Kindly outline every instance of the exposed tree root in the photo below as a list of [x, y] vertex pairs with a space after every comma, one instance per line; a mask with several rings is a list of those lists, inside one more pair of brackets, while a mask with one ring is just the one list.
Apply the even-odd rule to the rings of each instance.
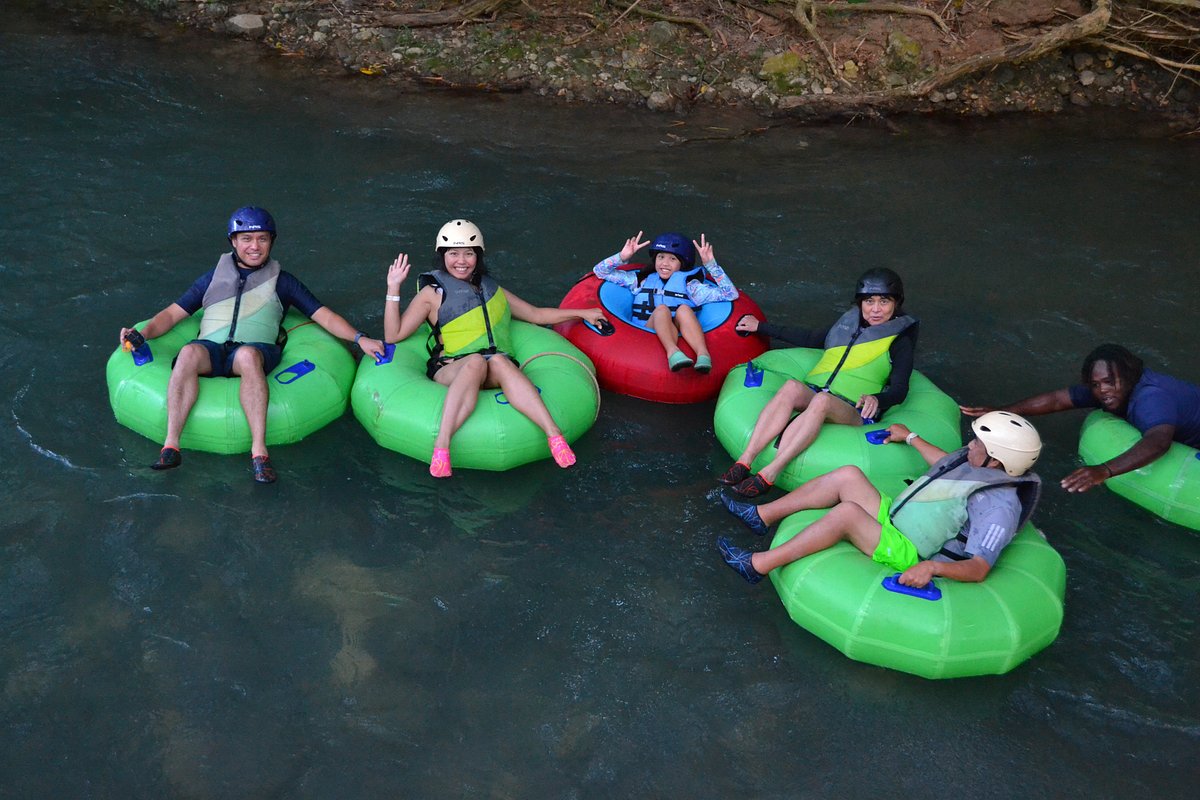
[[[949, 32], [949, 28], [941, 16], [931, 10], [894, 3], [862, 2], [858, 3], [844, 2], [811, 2], [814, 12], [879, 13], [922, 16], [927, 18], [943, 32]], [[760, 6], [747, 0], [734, 0], [735, 4], [780, 21], [795, 20], [794, 13], [779, 11], [769, 7]], [[1166, 0], [1170, 2], [1200, 2], [1200, 0]]]
[[826, 44], [816, 31], [815, 20], [816, 13], [814, 5], [810, 0], [795, 0], [795, 4], [792, 14], [793, 18], [805, 29], [809, 36], [821, 51], [825, 58], [831, 74], [842, 84], [843, 88], [852, 90], [853, 86], [845, 79], [837, 69], [833, 56]]

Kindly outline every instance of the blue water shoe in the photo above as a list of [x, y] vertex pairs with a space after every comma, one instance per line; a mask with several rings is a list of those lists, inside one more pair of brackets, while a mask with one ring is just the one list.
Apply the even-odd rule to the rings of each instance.
[[762, 519], [755, 505], [738, 501], [732, 498], [728, 492], [723, 491], [720, 496], [722, 502], [729, 512], [740, 519], [747, 527], [757, 535], [762, 536], [768, 533], [769, 527]]
[[718, 547], [726, 564], [736, 571], [750, 584], [756, 584], [764, 578], [752, 565], [752, 552], [737, 547], [724, 537], [719, 537], [717, 541]]

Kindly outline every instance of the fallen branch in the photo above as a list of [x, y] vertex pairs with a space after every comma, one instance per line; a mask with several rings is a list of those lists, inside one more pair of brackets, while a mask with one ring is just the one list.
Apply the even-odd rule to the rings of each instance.
[[900, 105], [900, 101], [923, 97], [935, 90], [968, 76], [1002, 64], [1019, 62], [1040, 57], [1075, 42], [1087, 40], [1103, 31], [1107, 26], [1111, 17], [1111, 0], [1094, 0], [1093, 10], [1089, 13], [1037, 36], [1031, 37], [1023, 41], [981, 53], [949, 66], [923, 80], [889, 90], [842, 96], [809, 96], [784, 98], [779, 105], [781, 110], [821, 113], [845, 111], [860, 111], [862, 107], [885, 108]]
[[397, 14], [373, 17], [375, 24], [386, 27], [413, 28], [436, 27], [471, 22], [480, 16], [493, 12], [512, 0], [477, 0], [474, 2], [459, 6], [449, 10], [408, 14]]
[[1151, 54], [1143, 49], [1128, 45], [1120, 44], [1104, 38], [1088, 38], [1083, 41], [1090, 44], [1150, 61], [1167, 70], [1175, 72], [1177, 76], [1200, 86], [1200, 80], [1183, 74], [1184, 71], [1200, 73], [1200, 65], [1176, 61]]
[[[888, 3], [866, 2], [856, 3], [831, 1], [831, 2], [810, 3], [814, 11], [848, 13], [862, 12], [867, 13], [881, 13], [922, 16], [928, 18], [941, 30], [948, 33], [949, 29], [940, 15], [928, 9], [908, 6], [897, 3]], [[780, 21], [796, 19], [793, 14], [758, 5], [747, 0], [734, 0], [735, 4]], [[1200, 3], [1200, 0], [1161, 0], [1161, 2], [1176, 3]]]
[[[712, 30], [699, 19], [669, 15], [641, 8], [637, 5], [641, 0], [636, 0], [624, 13], [634, 12], [646, 17], [676, 24], [694, 26], [710, 40], [714, 38]], [[610, 5], [614, 5], [613, 0], [605, 0]]]
[[984, 52], [943, 69], [926, 79], [898, 89], [896, 93], [912, 97], [922, 97], [965, 76], [1006, 63], [1015, 63], [1036, 58], [1054, 51], [1072, 43], [1098, 34], [1106, 28], [1111, 18], [1111, 0], [1094, 0], [1093, 10], [1079, 18], [1021, 42]]
[[[814, 8], [824, 12], [853, 12], [902, 14], [922, 16], [931, 20], [942, 32], [949, 33], [949, 28], [941, 17], [936, 13], [928, 9], [907, 6], [894, 3], [886, 3], [864, 2], [860, 3], [838, 2], [826, 2], [822, 3], [814, 3]], [[1188, 0], [1177, 0], [1182, 3]], [[1199, 3], [1200, 0], [1192, 0]]]

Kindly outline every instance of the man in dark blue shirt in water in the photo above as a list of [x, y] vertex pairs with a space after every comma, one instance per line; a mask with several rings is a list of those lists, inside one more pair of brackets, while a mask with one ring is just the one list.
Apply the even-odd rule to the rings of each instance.
[[[1200, 386], [1144, 368], [1143, 361], [1119, 344], [1102, 344], [1087, 355], [1081, 370], [1082, 383], [1027, 398], [999, 408], [1025, 416], [1033, 416], [1077, 408], [1099, 408], [1124, 419], [1142, 433], [1142, 438], [1125, 452], [1099, 465], [1080, 467], [1060, 482], [1068, 492], [1084, 492], [1114, 476], [1135, 470], [1154, 461], [1166, 453], [1173, 441], [1200, 448]], [[969, 416], [979, 416], [994, 408], [961, 406], [960, 411]]]
[[276, 236], [275, 221], [265, 209], [244, 206], [233, 213], [226, 228], [231, 251], [222, 255], [215, 268], [199, 278], [179, 300], [159, 312], [138, 331], [122, 327], [119, 338], [127, 342], [132, 334], [153, 340], [202, 308], [205, 312], [198, 337], [183, 347], [173, 364], [167, 395], [167, 430], [160, 456], [151, 468], [157, 470], [173, 469], [181, 464], [180, 437], [197, 396], [199, 377], [240, 377], [239, 397], [251, 434], [251, 452], [254, 481], [269, 484], [277, 479], [266, 448], [266, 420], [269, 395], [266, 377], [279, 363], [282, 349], [278, 342], [280, 325], [288, 308], [294, 306], [333, 336], [355, 343], [365, 354], [377, 356], [383, 352], [383, 343], [356, 330], [350, 323], [315, 298], [305, 286], [270, 257]]

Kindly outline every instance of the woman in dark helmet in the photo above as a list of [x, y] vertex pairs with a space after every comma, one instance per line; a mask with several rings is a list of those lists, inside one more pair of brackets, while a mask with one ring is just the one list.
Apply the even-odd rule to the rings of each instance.
[[[782, 470], [814, 441], [824, 423], [863, 425], [865, 420], [876, 420], [889, 408], [904, 401], [908, 393], [919, 326], [917, 319], [902, 312], [904, 290], [900, 276], [890, 269], [878, 268], [865, 272], [857, 282], [853, 306], [827, 331], [787, 328], [762, 323], [750, 314], [743, 317], [736, 326], [739, 331], [761, 332], [797, 346], [824, 348], [823, 356], [802, 381], [788, 379], [760, 414], [744, 451], [719, 480], [744, 497], [755, 497], [769, 490]], [[775, 458], [755, 475], [750, 473], [750, 464], [782, 432]]]

